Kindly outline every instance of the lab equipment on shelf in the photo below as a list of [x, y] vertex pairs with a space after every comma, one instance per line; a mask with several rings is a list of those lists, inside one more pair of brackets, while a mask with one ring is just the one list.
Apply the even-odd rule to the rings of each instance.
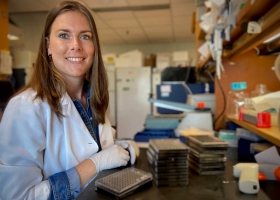
[[253, 97], [261, 96], [269, 93], [271, 92], [267, 89], [267, 88], [265, 84], [257, 84], [255, 88], [255, 90], [253, 90], [250, 94], [251, 99]]
[[259, 128], [270, 128], [271, 126], [271, 113], [267, 112], [259, 112], [255, 110], [245, 108], [241, 108], [239, 111], [239, 120], [248, 122], [255, 125]]
[[239, 109], [242, 107], [244, 107], [245, 99], [249, 97], [249, 96], [246, 90], [247, 88], [247, 83], [245, 82], [235, 82], [231, 83], [231, 89], [228, 94], [227, 101], [227, 105], [226, 114], [231, 117], [238, 118], [239, 113]]

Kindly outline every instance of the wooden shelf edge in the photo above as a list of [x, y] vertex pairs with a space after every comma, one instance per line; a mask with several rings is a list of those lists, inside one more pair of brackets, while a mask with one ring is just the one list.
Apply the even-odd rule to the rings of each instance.
[[198, 67], [200, 68], [204, 66], [207, 62], [211, 60], [212, 56], [211, 58], [211, 54], [208, 54], [208, 55], [202, 62], [198, 63]]
[[252, 5], [252, 1], [247, 1], [245, 5], [243, 7], [239, 12], [236, 17], [236, 28], [231, 31], [231, 41], [224, 41], [223, 45], [230, 45], [234, 43], [242, 34], [244, 31], [240, 30], [242, 29], [240, 28], [242, 23], [250, 21], [256, 21], [258, 20], [278, 2], [276, 1], [270, 1], [256, 0]]
[[195, 27], [196, 31], [195, 30], [196, 34], [196, 40], [205, 40], [206, 33], [203, 31], [199, 25], [200, 22], [196, 22], [196, 29]]
[[274, 28], [275, 29], [278, 30], [277, 22], [279, 22], [280, 18], [279, 12], [280, 6], [280, 2], [279, 2], [270, 10], [263, 16], [261, 25], [262, 27], [262, 32], [259, 34], [255, 34], [251, 35], [246, 33], [241, 36], [233, 45], [233, 49], [231, 50], [226, 51], [223, 55], [225, 57], [229, 57], [239, 53], [243, 53], [247, 51], [252, 49], [258, 43], [259, 44], [263, 42], [271, 32], [275, 32]]
[[231, 117], [227, 117], [227, 119], [233, 122], [250, 131], [272, 143], [278, 146], [280, 146], [280, 132], [278, 128], [279, 127], [263, 128], [259, 128], [255, 126], [257, 125], [252, 124], [242, 121], [239, 120]]

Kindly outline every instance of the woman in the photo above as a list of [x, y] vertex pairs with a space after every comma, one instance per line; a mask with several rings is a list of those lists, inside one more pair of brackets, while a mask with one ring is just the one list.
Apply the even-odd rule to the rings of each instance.
[[[114, 132], [105, 114], [108, 106], [108, 85], [106, 73], [102, 60], [96, 27], [90, 11], [82, 3], [74, 1], [66, 1], [58, 4], [48, 15], [40, 44], [39, 52], [30, 83], [11, 99], [5, 110], [0, 126], [0, 199], [73, 199], [78, 195], [81, 189], [98, 173], [103, 170], [126, 165], [129, 160], [133, 164], [139, 151], [132, 141], [118, 141], [118, 145], [114, 143], [113, 136]], [[129, 149], [130, 157], [128, 152], [125, 148]]]

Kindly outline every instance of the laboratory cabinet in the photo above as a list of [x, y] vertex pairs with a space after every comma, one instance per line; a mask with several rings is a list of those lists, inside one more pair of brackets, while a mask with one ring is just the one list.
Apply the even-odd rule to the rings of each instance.
[[106, 67], [106, 72], [107, 72], [109, 87], [108, 85], [109, 99], [109, 109], [108, 107], [109, 117], [111, 125], [115, 127], [116, 125], [116, 100], [115, 95], [116, 97], [116, 91], [115, 86], [116, 88], [115, 81], [115, 68], [113, 67]]

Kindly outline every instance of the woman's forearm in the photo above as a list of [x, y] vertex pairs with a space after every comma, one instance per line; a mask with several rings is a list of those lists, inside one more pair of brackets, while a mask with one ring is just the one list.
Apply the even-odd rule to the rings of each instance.
[[89, 159], [87, 159], [85, 160], [76, 166], [76, 169], [78, 173], [79, 174], [81, 187], [83, 187], [95, 174], [96, 176], [96, 168], [95, 164]]

